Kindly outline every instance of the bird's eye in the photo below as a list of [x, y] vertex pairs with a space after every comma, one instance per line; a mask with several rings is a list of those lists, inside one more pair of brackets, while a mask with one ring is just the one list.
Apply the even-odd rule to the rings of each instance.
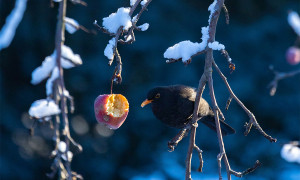
[[156, 94], [155, 98], [159, 98], [160, 96], [159, 92], [158, 94]]

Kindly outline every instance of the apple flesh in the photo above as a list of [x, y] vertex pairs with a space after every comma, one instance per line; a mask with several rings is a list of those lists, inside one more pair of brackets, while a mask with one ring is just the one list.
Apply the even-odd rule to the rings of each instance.
[[300, 63], [300, 49], [296, 47], [292, 46], [294, 47], [291, 47], [287, 50], [286, 57], [287, 62], [291, 65], [295, 65], [299, 63]]
[[105, 94], [103, 95], [99, 95], [96, 99], [94, 103], [94, 106], [95, 116], [97, 120], [100, 124], [104, 124], [106, 126], [111, 129], [118, 129], [124, 122], [128, 114], [129, 110], [129, 104], [127, 100], [123, 95], [119, 94]]

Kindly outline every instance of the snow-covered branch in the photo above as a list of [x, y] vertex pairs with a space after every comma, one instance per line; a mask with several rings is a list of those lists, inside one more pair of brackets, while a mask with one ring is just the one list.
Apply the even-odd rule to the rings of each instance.
[[[179, 61], [181, 60], [184, 64], [188, 64], [192, 62], [191, 61], [192, 57], [205, 53], [208, 48], [221, 51], [221, 50], [225, 50], [225, 46], [217, 41], [208, 42], [210, 36], [209, 34], [213, 15], [217, 12], [215, 8], [217, 1], [215, 1], [209, 6], [208, 10], [210, 13], [208, 21], [208, 26], [204, 27], [201, 28], [202, 38], [201, 36], [202, 42], [200, 43], [196, 42], [194, 43], [188, 40], [180, 42], [171, 47], [170, 47], [166, 50], [164, 54], [164, 58], [167, 58], [166, 63], [170, 63]], [[226, 14], [229, 19], [228, 11]], [[223, 4], [222, 9], [223, 7], [227, 8]]]
[[[82, 59], [78, 54], [74, 54], [71, 48], [65, 45], [64, 46], [65, 36], [65, 27], [68, 32], [73, 33], [80, 28], [80, 26], [77, 21], [66, 17], [66, 12], [67, 0], [54, 0], [59, 3], [59, 12], [56, 30], [55, 45], [55, 50], [51, 55], [46, 57], [41, 66], [37, 67], [32, 73], [32, 78], [31, 83], [35, 85], [47, 79], [46, 86], [46, 91], [47, 99], [44, 99], [36, 101], [32, 104], [29, 110], [30, 116], [37, 119], [49, 121], [55, 126], [54, 131], [55, 131], [53, 139], [55, 142], [55, 147], [51, 155], [54, 159], [53, 163], [51, 167], [52, 172], [47, 174], [49, 178], [54, 178], [57, 173], [59, 178], [60, 179], [82, 179], [82, 176], [72, 171], [70, 165], [73, 157], [73, 153], [70, 149], [70, 145], [76, 148], [76, 152], [81, 152], [82, 148], [80, 144], [76, 143], [70, 134], [69, 126], [68, 113], [69, 109], [72, 114], [74, 111], [73, 99], [65, 87], [63, 73], [63, 69], [68, 69], [82, 64]], [[68, 109], [67, 100], [71, 101]], [[75, 1], [79, 3], [84, 1]], [[54, 123], [51, 122], [55, 119]]]
[[298, 36], [300, 36], [300, 18], [297, 12], [291, 11], [290, 13], [289, 11], [288, 18], [288, 22]]
[[[152, 0], [130, 0], [130, 7], [122, 7], [117, 10], [117, 12], [111, 14], [107, 17], [103, 18], [102, 26], [98, 25], [96, 19], [94, 24], [98, 29], [107, 34], [114, 37], [110, 39], [104, 51], [104, 54], [109, 60], [108, 64], [111, 66], [115, 58], [116, 60], [116, 66], [112, 78], [113, 82], [118, 83], [122, 83], [122, 74], [121, 76], [122, 68], [122, 62], [121, 57], [117, 49], [118, 43], [125, 44], [132, 44], [135, 40], [134, 30], [142, 31], [146, 31], [149, 27], [148, 22], [138, 26], [136, 25], [141, 15], [147, 8], [147, 7]], [[141, 9], [134, 17], [133, 14], [134, 12], [140, 4]]]
[[[226, 21], [229, 22], [229, 15], [223, 0], [214, 0], [208, 9], [210, 13], [208, 21], [208, 26], [202, 27], [201, 31], [202, 35], [202, 42], [183, 41], [167, 49], [164, 54], [164, 57], [169, 59], [165, 62], [170, 63], [181, 61], [185, 64], [189, 64], [191, 62], [191, 58], [197, 55], [205, 53], [205, 63], [204, 72], [200, 78], [194, 107], [193, 118], [190, 124], [188, 124], [186, 128], [190, 130], [190, 141], [186, 161], [186, 174], [185, 179], [191, 179], [191, 162], [193, 149], [196, 149], [199, 155], [200, 163], [200, 171], [202, 167], [202, 152], [195, 142], [198, 115], [199, 113], [199, 106], [201, 97], [205, 88], [205, 85], [208, 84], [212, 105], [212, 109], [214, 113], [220, 152], [217, 158], [219, 170], [219, 179], [222, 179], [221, 172], [221, 160], [223, 160], [227, 171], [227, 178], [230, 180], [232, 175], [239, 177], [241, 177], [253, 171], [261, 165], [257, 160], [254, 166], [242, 172], [237, 172], [232, 170], [227, 157], [220, 126], [220, 117], [223, 122], [226, 119], [217, 104], [213, 85], [212, 70], [214, 67], [223, 80], [229, 92], [230, 99], [227, 102], [226, 108], [227, 110], [232, 99], [236, 101], [248, 115], [250, 119], [248, 124], [247, 122], [245, 136], [249, 133], [252, 126], [255, 126], [263, 136], [272, 142], [276, 142], [276, 139], [273, 138], [265, 133], [256, 120], [255, 117], [234, 94], [226, 78], [216, 64], [213, 57], [213, 50], [218, 50], [226, 59], [229, 64], [230, 71], [235, 71], [235, 66], [232, 62], [232, 60], [226, 50], [224, 45], [215, 40], [216, 29], [219, 16], [222, 9], [225, 11]], [[177, 136], [173, 139], [177, 140], [172, 142], [176, 142], [175, 145], [185, 136]]]
[[8, 17], [6, 18], [6, 22], [2, 28], [0, 32], [0, 50], [9, 46], [14, 37], [16, 30], [23, 17], [23, 15], [26, 9], [26, 6], [27, 0], [16, 0], [14, 9], [12, 11]]

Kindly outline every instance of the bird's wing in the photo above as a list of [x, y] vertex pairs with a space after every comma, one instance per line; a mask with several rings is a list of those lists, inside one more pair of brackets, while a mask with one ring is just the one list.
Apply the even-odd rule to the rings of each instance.
[[178, 94], [179, 99], [178, 97], [176, 108], [177, 106], [177, 111], [181, 116], [179, 117], [187, 121], [191, 118], [193, 113], [194, 105], [196, 94], [196, 92], [194, 88], [192, 88], [185, 86], [180, 86], [174, 91], [176, 91], [175, 94]]
[[[194, 108], [194, 104], [196, 97], [197, 92], [195, 88], [179, 85], [181, 86], [175, 86], [178, 92], [179, 96], [178, 107], [180, 107], [181, 108], [177, 111], [183, 114], [187, 117], [190, 117], [191, 119], [193, 112]], [[213, 115], [213, 112], [210, 107], [206, 100], [201, 97], [200, 103], [199, 116], [202, 117], [206, 116], [209, 114]], [[183, 108], [184, 105], [187, 108]]]

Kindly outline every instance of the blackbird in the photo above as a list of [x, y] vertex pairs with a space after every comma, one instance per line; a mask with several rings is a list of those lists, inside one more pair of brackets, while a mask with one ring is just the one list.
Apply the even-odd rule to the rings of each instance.
[[[165, 124], [169, 126], [181, 129], [185, 127], [192, 119], [193, 112], [194, 108], [194, 104], [196, 96], [196, 89], [194, 88], [182, 85], [175, 85], [169, 86], [156, 87], [152, 89], [148, 92], [147, 99], [140, 105], [143, 107], [151, 102], [153, 114], [161, 121]], [[214, 118], [214, 113], [205, 99], [201, 98], [200, 102], [198, 118], [197, 121], [199, 120], [207, 126], [212, 129], [216, 131], [215, 119]], [[220, 121], [221, 130], [223, 136], [235, 133], [234, 129], [223, 121]]]

